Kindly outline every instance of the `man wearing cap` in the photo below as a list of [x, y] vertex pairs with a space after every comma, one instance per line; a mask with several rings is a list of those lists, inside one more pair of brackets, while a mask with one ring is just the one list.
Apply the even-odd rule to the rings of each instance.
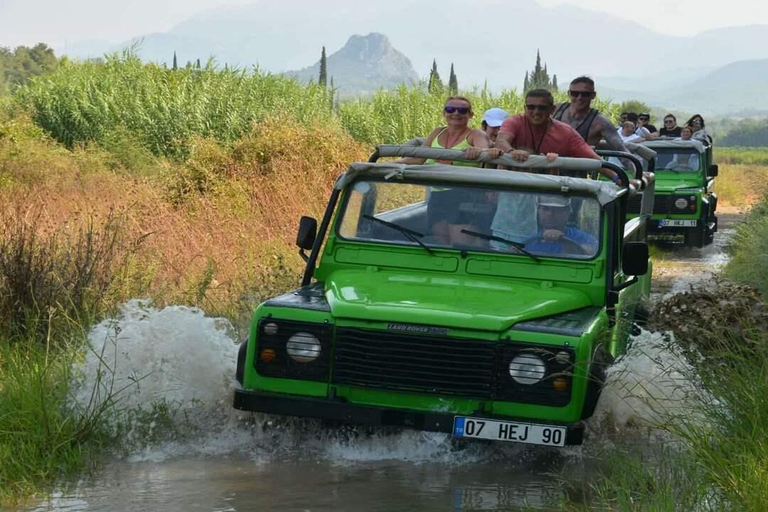
[[547, 194], [537, 196], [535, 200], [537, 215], [538, 229], [537, 234], [527, 240], [525, 244], [525, 250], [535, 254], [567, 254], [581, 256], [593, 256], [598, 248], [598, 242], [596, 237], [580, 229], [568, 225], [568, 221], [571, 211], [571, 199], [566, 196]]
[[638, 114], [638, 126], [647, 129], [650, 134], [651, 134], [651, 138], [655, 138], [659, 137], [658, 130], [654, 125], [650, 124], [650, 113], [645, 112]]
[[481, 128], [486, 134], [489, 137], [491, 144], [495, 143], [499, 130], [504, 120], [508, 117], [508, 113], [502, 109], [497, 107], [495, 107], [485, 111], [481, 124]]

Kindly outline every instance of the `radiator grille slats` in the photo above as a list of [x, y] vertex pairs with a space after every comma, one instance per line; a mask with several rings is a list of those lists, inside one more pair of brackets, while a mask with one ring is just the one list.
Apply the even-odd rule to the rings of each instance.
[[408, 391], [425, 391], [487, 399], [492, 394], [497, 348], [493, 342], [439, 337], [419, 337], [391, 333], [384, 331], [369, 331], [356, 329], [340, 328], [337, 333], [332, 380], [336, 383]]

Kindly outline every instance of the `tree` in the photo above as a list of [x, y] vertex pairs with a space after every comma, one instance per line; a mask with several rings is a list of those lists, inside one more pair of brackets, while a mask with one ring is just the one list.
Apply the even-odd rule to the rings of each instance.
[[454, 66], [452, 62], [451, 66], [448, 86], [449, 94], [454, 95], [458, 93], [458, 84], [457, 77], [454, 71]]
[[558, 87], [557, 78], [556, 74], [554, 75], [553, 76], [552, 83], [552, 87], [551, 92], [555, 93], [558, 92]]
[[201, 68], [201, 62], [199, 58], [197, 58], [196, 61], [195, 65], [196, 69], [200, 70]]
[[172, 70], [176, 70], [178, 69], [178, 65], [177, 56], [176, 52], [174, 51], [173, 57]]
[[326, 88], [327, 82], [327, 70], [326, 53], [325, 46], [323, 46], [322, 49], [320, 64], [319, 77], [318, 83], [321, 87]]
[[445, 87], [441, 79], [437, 69], [436, 59], [433, 59], [433, 64], [432, 69], [430, 73], [428, 84], [428, 92], [433, 93], [442, 93]]
[[637, 114], [645, 112], [650, 112], [650, 107], [644, 103], [640, 101], [636, 100], [627, 100], [620, 104], [618, 109], [619, 113], [627, 112], [628, 113], [635, 113]]
[[19, 46], [12, 51], [8, 48], [0, 48], [0, 90], [8, 90], [12, 87], [23, 85], [32, 78], [55, 70], [59, 62], [52, 49], [43, 43], [39, 43], [33, 47]]
[[530, 74], [526, 71], [526, 76], [524, 80], [524, 92], [535, 89], [543, 89], [556, 92], [557, 88], [555, 79], [554, 84], [550, 79], [546, 64], [546, 62], [542, 68], [540, 52], [537, 50], [536, 62], [533, 70]]

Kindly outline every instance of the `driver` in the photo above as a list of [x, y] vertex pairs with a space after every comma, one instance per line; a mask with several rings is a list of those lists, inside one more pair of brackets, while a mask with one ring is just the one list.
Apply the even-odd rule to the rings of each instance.
[[533, 253], [549, 254], [594, 255], [598, 246], [598, 241], [594, 236], [580, 229], [567, 225], [571, 210], [571, 198], [558, 195], [542, 195], [535, 198], [537, 212], [538, 230], [536, 235], [528, 239], [525, 244], [525, 249]]

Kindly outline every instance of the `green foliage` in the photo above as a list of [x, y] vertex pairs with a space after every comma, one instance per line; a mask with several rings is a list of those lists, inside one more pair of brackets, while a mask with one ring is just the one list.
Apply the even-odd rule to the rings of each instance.
[[32, 78], [54, 71], [58, 65], [58, 61], [54, 54], [53, 50], [43, 43], [39, 43], [33, 47], [19, 46], [12, 51], [5, 47], [0, 47], [0, 94], [5, 93], [18, 86], [24, 85]]
[[325, 46], [323, 46], [321, 55], [320, 64], [318, 84], [324, 88], [327, 86], [327, 63]]
[[451, 95], [456, 95], [458, 92], [458, 82], [457, 77], [454, 71], [454, 66], [452, 62], [451, 66], [448, 87], [448, 93]]
[[746, 119], [740, 121], [730, 128], [725, 136], [718, 139], [718, 145], [723, 146], [754, 147], [764, 147], [768, 146], [768, 119], [754, 120], [756, 119]]
[[251, 73], [232, 69], [218, 71], [210, 62], [204, 69], [195, 70], [191, 65], [175, 71], [152, 64], [144, 64], [129, 50], [120, 55], [108, 56], [105, 62], [67, 63], [46, 77], [36, 79], [16, 93], [17, 100], [32, 112], [35, 122], [68, 147], [90, 141], [100, 142], [111, 132], [121, 127], [133, 132], [152, 153], [177, 158], [187, 157], [194, 137], [211, 137], [224, 142], [232, 142], [247, 132], [253, 122], [261, 120], [267, 113], [288, 113], [296, 122], [307, 123], [312, 120], [329, 121], [331, 116], [328, 107], [327, 91], [317, 85], [303, 86], [291, 79], [255, 70]]
[[73, 322], [86, 325], [104, 310], [103, 300], [113, 280], [113, 267], [121, 253], [121, 235], [117, 219], [110, 217], [100, 231], [91, 223], [71, 234], [71, 238], [65, 239], [56, 233], [43, 240], [40, 235], [41, 227], [34, 216], [30, 222], [25, 219], [24, 212], [6, 212], [0, 225], [0, 330], [8, 340], [35, 340], [42, 345], [49, 343], [52, 331], [65, 331]]
[[524, 81], [524, 92], [536, 89], [544, 89], [553, 92], [557, 91], [556, 77], [554, 82], [550, 79], [546, 64], [542, 68], [541, 61], [540, 52], [537, 50], [536, 62], [533, 70], [529, 75], [527, 71]]
[[764, 295], [768, 295], [768, 196], [765, 196], [761, 203], [751, 209], [744, 220], [739, 224], [733, 237], [733, 242], [729, 249], [731, 258], [725, 269], [725, 276], [739, 283], [749, 284], [758, 288]]
[[625, 113], [623, 112], [639, 114], [645, 112], [650, 113], [651, 110], [649, 106], [642, 102], [637, 100], [628, 100], [621, 103], [618, 107], [619, 113]]
[[437, 68], [436, 59], [433, 59], [433, 65], [429, 76], [427, 89], [429, 93], [436, 94], [442, 94], [445, 88], [445, 87], [441, 79]]
[[725, 148], [718, 146], [714, 156], [718, 164], [738, 164], [762, 166], [768, 167], [768, 147], [751, 147]]

